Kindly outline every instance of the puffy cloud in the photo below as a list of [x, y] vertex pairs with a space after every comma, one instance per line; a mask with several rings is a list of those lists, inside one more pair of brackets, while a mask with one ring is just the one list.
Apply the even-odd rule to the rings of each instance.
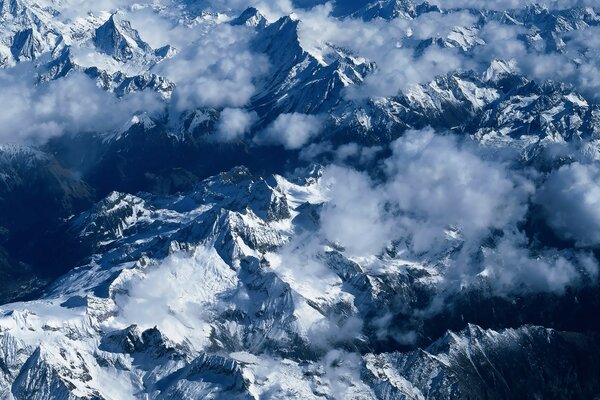
[[255, 142], [259, 144], [278, 144], [289, 150], [295, 150], [301, 148], [321, 132], [323, 120], [321, 116], [296, 113], [281, 114], [264, 130], [255, 137]]
[[232, 108], [226, 108], [221, 112], [219, 121], [217, 127], [216, 140], [223, 142], [230, 142], [239, 140], [244, 138], [244, 135], [249, 132], [252, 125], [257, 119], [256, 113], [247, 111], [242, 109]]
[[[418, 338], [418, 333], [414, 330], [400, 326], [395, 319], [395, 314], [391, 312], [387, 312], [372, 320], [373, 326], [375, 329], [375, 336], [380, 340], [384, 340], [387, 338], [393, 338], [398, 343], [402, 345], [414, 345]], [[410, 313], [410, 306], [403, 302], [394, 302], [393, 307], [398, 311], [405, 315]]]
[[[556, 80], [566, 81], [575, 85], [577, 89], [586, 95], [593, 98], [598, 99], [600, 91], [600, 55], [597, 50], [600, 46], [600, 27], [596, 27], [598, 26], [567, 33], [564, 37], [566, 44], [563, 54], [557, 54], [553, 57], [556, 59], [544, 72], [550, 77]], [[554, 73], [550, 68], [555, 67]], [[539, 61], [548, 61], [542, 59]]]
[[[392, 245], [409, 251], [403, 255], [425, 263], [438, 261], [443, 253], [447, 268], [443, 274], [445, 293], [453, 293], [466, 285], [476, 285], [483, 279], [488, 287], [501, 294], [529, 291], [562, 292], [568, 285], [575, 285], [597, 276], [599, 269], [594, 258], [582, 252], [551, 249], [531, 249], [527, 238], [520, 226], [528, 211], [528, 205], [535, 192], [535, 184], [524, 176], [525, 171], [517, 172], [467, 141], [451, 136], [436, 135], [432, 130], [412, 131], [392, 144], [392, 155], [385, 161], [376, 181], [363, 172], [334, 165], [325, 170], [322, 182], [328, 189], [328, 203], [322, 208], [320, 232], [325, 238], [344, 247], [348, 256], [364, 256], [381, 253], [384, 248]], [[562, 235], [586, 244], [600, 240], [600, 215], [597, 211], [600, 194], [600, 167], [575, 165], [551, 174], [536, 198], [547, 209], [554, 228]], [[440, 298], [435, 304], [444, 304]]]
[[174, 92], [172, 101], [176, 110], [181, 111], [202, 107], [241, 107], [247, 104], [250, 99], [255, 93], [254, 79], [268, 71], [268, 62], [265, 56], [253, 53], [250, 49], [249, 40], [252, 37], [248, 28], [239, 26], [234, 27], [227, 24], [218, 24], [208, 31], [199, 39], [172, 58], [161, 63], [156, 69], [158, 73], [163, 75], [175, 82], [177, 86]]
[[3, 89], [0, 93], [0, 104], [4, 104], [0, 111], [0, 142], [17, 142], [40, 143], [49, 138], [68, 133], [93, 132], [104, 132], [114, 130], [125, 124], [137, 112], [158, 113], [164, 111], [164, 104], [156, 93], [144, 91], [128, 95], [120, 99], [96, 86], [95, 82], [83, 74], [75, 73], [45, 85], [34, 85], [28, 68], [24, 66], [25, 70], [19, 68], [0, 72], [0, 83]]
[[347, 168], [332, 166], [325, 171], [322, 183], [330, 188], [328, 194], [330, 200], [325, 206], [321, 214], [321, 229], [325, 237], [344, 246], [349, 253], [357, 255], [376, 254], [394, 237], [394, 226], [385, 209], [385, 192], [380, 188], [376, 187], [366, 174]]
[[488, 249], [484, 250], [483, 270], [480, 275], [487, 278], [487, 282], [498, 292], [508, 294], [525, 291], [548, 292], [562, 293], [567, 286], [577, 283], [582, 277], [581, 272], [585, 273], [590, 277], [596, 279], [598, 272], [597, 262], [590, 255], [580, 254], [568, 259], [557, 253], [552, 253], [542, 256], [533, 256], [527, 248], [527, 238], [521, 234], [509, 233], [500, 239], [496, 247], [492, 250]]
[[141, 38], [154, 48], [159, 48], [167, 45], [171, 45], [178, 49], [183, 49], [192, 43], [201, 36], [201, 30], [179, 23], [178, 19], [174, 19], [169, 15], [165, 15], [150, 7], [138, 8], [137, 7], [122, 12], [125, 19], [130, 21], [134, 29], [138, 30]]
[[353, 99], [365, 97], [384, 97], [395, 96], [401, 91], [406, 91], [416, 84], [432, 81], [436, 76], [463, 68], [465, 61], [464, 57], [459, 54], [458, 50], [434, 47], [430, 47], [419, 57], [415, 56], [414, 50], [402, 48], [393, 49], [386, 53], [379, 59], [377, 71], [367, 77], [363, 85], [349, 88], [347, 97]]
[[[388, 96], [396, 95], [401, 90], [405, 90], [416, 84], [432, 80], [435, 76], [461, 68], [467, 68], [471, 62], [455, 49], [443, 48], [432, 46], [426, 50], [419, 56], [415, 55], [414, 47], [420, 40], [439, 36], [446, 37], [455, 26], [470, 26], [476, 23], [476, 18], [468, 12], [445, 14], [430, 13], [413, 20], [396, 19], [391, 21], [377, 20], [367, 22], [357, 19], [338, 19], [330, 16], [331, 5], [327, 4], [299, 14], [302, 21], [300, 28], [300, 40], [303, 47], [314, 54], [319, 54], [327, 50], [327, 43], [333, 43], [348, 49], [365, 58], [376, 63], [377, 67], [376, 72], [368, 76], [364, 85], [349, 87], [348, 97], [353, 98]], [[405, 45], [403, 41], [408, 41], [411, 45]]]
[[358, 398], [362, 396], [356, 394], [356, 382], [360, 382], [361, 367], [363, 364], [363, 360], [359, 354], [351, 353], [336, 349], [328, 352], [322, 361], [325, 373], [323, 377], [331, 388], [335, 399], [339, 399]]
[[528, 48], [521, 37], [529, 32], [521, 26], [506, 25], [493, 21], [488, 23], [481, 29], [480, 34], [487, 44], [474, 49], [472, 56], [482, 65], [488, 64], [490, 59], [514, 59], [520, 72], [529, 77], [539, 81], [552, 80], [571, 84], [584, 95], [593, 98], [597, 98], [600, 87], [600, 57], [591, 49], [596, 49], [600, 43], [598, 36], [600, 28], [596, 27], [590, 27], [563, 34], [559, 40], [564, 40], [564, 47], [561, 52], [546, 52], [545, 43], [540, 49]]
[[[479, 24], [477, 15], [469, 11], [454, 11], [446, 13], [425, 13], [414, 20], [396, 19], [391, 21], [377, 20], [366, 22], [359, 19], [338, 19], [330, 15], [333, 9], [332, 3], [317, 5], [323, 2], [301, 2], [300, 6], [318, 5], [309, 9], [294, 9], [292, 2], [231, 0], [224, 2], [206, 2], [205, 6], [221, 11], [228, 10], [231, 15], [235, 15], [248, 5], [255, 5], [272, 19], [295, 11], [300, 18], [300, 41], [305, 49], [320, 56], [327, 51], [327, 44], [332, 43], [347, 48], [377, 64], [377, 72], [368, 77], [364, 85], [350, 88], [348, 94], [350, 98], [389, 96], [405, 90], [418, 83], [428, 82], [438, 75], [460, 69], [483, 69], [494, 59], [516, 59], [522, 72], [536, 79], [552, 79], [571, 83], [591, 97], [596, 97], [600, 72], [595, 54], [589, 50], [596, 41], [598, 27], [563, 34], [566, 45], [563, 54], [544, 54], [527, 48], [521, 36], [528, 31], [524, 27], [517, 25], [508, 25], [493, 21], [484, 24], [480, 32], [474, 31], [487, 44], [475, 46], [469, 54], [453, 49], [431, 46], [424, 52], [418, 54], [413, 51], [420, 41], [432, 38], [445, 38], [457, 27], [473, 27]], [[202, 29], [192, 29], [148, 8], [129, 6], [125, 8], [128, 16], [140, 30], [144, 38], [156, 45], [170, 43], [186, 49], [191, 42], [201, 36]], [[439, 0], [440, 6], [448, 8], [464, 7], [497, 9], [524, 8], [524, 4], [511, 0], [492, 2], [477, 0]], [[593, 5], [585, 1], [547, 1], [543, 3], [551, 8]], [[208, 98], [215, 87], [200, 79], [196, 88], [200, 91], [208, 90]], [[249, 35], [249, 31], [233, 41], [242, 47]], [[244, 89], [252, 86], [243, 85], [240, 94], [249, 94]], [[238, 101], [227, 105], [238, 107], [243, 104]], [[217, 24], [216, 30], [222, 29], [227, 24]], [[222, 57], [231, 59], [227, 52], [222, 52]], [[214, 77], [226, 83], [230, 80]], [[585, 62], [581, 59], [580, 54], [585, 54]]]
[[574, 163], [562, 167], [549, 175], [546, 181], [537, 194], [536, 199], [544, 209], [548, 223], [560, 238], [575, 241], [578, 246], [596, 246], [600, 244], [600, 167], [596, 164], [586, 164]]
[[[255, 81], [268, 71], [268, 60], [262, 55], [253, 53], [249, 46], [253, 33], [244, 27], [233, 27], [225, 23], [229, 17], [222, 15], [187, 23], [192, 10], [210, 8], [234, 15], [249, 5], [256, 6], [272, 19], [295, 11], [301, 19], [300, 38], [303, 47], [316, 54], [329, 51], [327, 44], [332, 43], [347, 48], [377, 64], [377, 71], [366, 78], [364, 84], [347, 88], [346, 97], [353, 99], [375, 96], [390, 96], [406, 90], [415, 84], [428, 82], [438, 75], [461, 69], [482, 69], [493, 59], [517, 59], [520, 70], [537, 79], [554, 79], [572, 83], [592, 97], [596, 96], [600, 74], [595, 57], [591, 52], [586, 53], [586, 62], [575, 64], [572, 59], [579, 58], [588, 43], [595, 43], [596, 28], [568, 33], [565, 37], [566, 46], [564, 54], [536, 54], [527, 49], [519, 35], [525, 32], [522, 27], [491, 22], [483, 26], [478, 35], [488, 44], [475, 47], [471, 54], [465, 54], [457, 49], [443, 48], [434, 45], [419, 53], [414, 50], [421, 40], [446, 36], [456, 27], [470, 27], [478, 24], [477, 16], [467, 11], [423, 14], [413, 21], [398, 18], [391, 21], [377, 20], [367, 22], [357, 19], [338, 19], [331, 16], [332, 2], [310, 7], [323, 2], [257, 1], [228, 0], [223, 2], [205, 1], [187, 5], [177, 13], [169, 6], [170, 0], [162, 0], [150, 6], [141, 6], [127, 0], [106, 0], [94, 6], [87, 6], [76, 0], [68, 0], [60, 9], [66, 12], [71, 8], [88, 11], [120, 9], [140, 32], [141, 36], [155, 47], [170, 43], [180, 50], [179, 54], [155, 67], [153, 72], [166, 76], [178, 84], [172, 99], [172, 109], [178, 112], [199, 107], [230, 108], [243, 108], [256, 92]], [[304, 130], [305, 134], [290, 136], [277, 134], [278, 126], [273, 125], [266, 135], [258, 136], [266, 142], [280, 143], [289, 148], [301, 146], [293, 138], [305, 143], [314, 130]], [[448, 7], [463, 6], [485, 7], [491, 2], [448, 0], [439, 2]], [[493, 2], [496, 8], [523, 6], [512, 1]], [[555, 7], [586, 3], [578, 2], [547, 2]], [[296, 4], [310, 9], [294, 10]]]
[[330, 203], [325, 207], [321, 216], [323, 233], [331, 240], [338, 242], [355, 254], [371, 254], [379, 252], [392, 240], [406, 239], [415, 253], [430, 251], [444, 245], [448, 229], [457, 229], [465, 241], [477, 242], [492, 229], [500, 229], [523, 218], [527, 208], [526, 204], [532, 188], [524, 179], [513, 176], [498, 162], [484, 160], [472, 150], [454, 138], [435, 135], [432, 130], [407, 132], [406, 136], [393, 143], [392, 148], [393, 155], [385, 162], [386, 182], [376, 185], [366, 174], [340, 167], [331, 167], [325, 172], [324, 182], [330, 186]]
[[436, 136], [432, 130], [409, 132], [406, 136], [393, 144], [393, 156], [386, 161], [387, 174], [392, 177], [386, 188], [389, 197], [401, 212], [413, 214], [418, 221], [414, 226], [417, 240], [414, 244], [417, 250], [424, 250], [432, 246], [436, 240], [443, 240], [443, 231], [449, 227], [457, 227], [466, 239], [477, 238], [490, 229], [499, 229], [522, 218], [527, 210], [526, 203], [532, 188], [524, 181], [513, 175], [500, 163], [483, 159], [466, 145], [458, 142], [453, 136]]
[[[480, 68], [494, 59], [516, 58], [522, 71], [537, 79], [553, 79], [571, 82], [592, 97], [598, 92], [595, 77], [600, 76], [596, 60], [576, 65], [573, 60], [581, 49], [576, 47], [578, 32], [568, 35], [566, 54], [549, 55], [530, 53], [516, 35], [523, 32], [523, 28], [491, 22], [484, 26], [480, 35], [488, 45], [477, 46], [472, 55], [464, 54], [457, 50], [432, 46], [421, 54], [415, 54], [414, 49], [422, 39], [444, 38], [456, 27], [472, 27], [478, 23], [478, 16], [468, 11], [456, 11], [445, 13], [426, 13], [413, 20], [398, 18], [391, 21], [377, 20], [367, 22], [349, 18], [341, 20], [330, 15], [334, 7], [333, 2], [313, 1], [296, 1], [240, 0], [206, 1], [186, 4], [189, 15], [205, 8], [234, 15], [252, 4], [272, 19], [294, 12], [301, 18], [300, 39], [304, 48], [314, 53], [321, 53], [329, 42], [349, 49], [377, 64], [377, 72], [368, 77], [364, 85], [350, 88], [347, 95], [351, 98], [394, 95], [418, 83], [428, 82], [438, 75], [459, 69]], [[120, 9], [140, 32], [143, 38], [156, 47], [169, 43], [179, 48], [183, 53], [156, 69], [179, 84], [173, 99], [178, 111], [193, 107], [242, 107], [254, 93], [253, 80], [267, 71], [265, 59], [249, 51], [247, 44], [252, 35], [250, 31], [223, 23], [228, 17], [217, 17], [209, 24], [199, 21], [189, 24], [182, 23], [181, 15], [172, 14], [169, 0], [161, 0], [150, 6], [142, 6], [128, 0], [105, 0], [92, 7], [78, 0], [68, 0], [60, 9], [67, 13], [69, 9], [92, 11]], [[438, 0], [439, 5], [446, 8], [462, 7], [504, 9], [525, 7], [523, 3], [511, 0], [489, 2], [480, 0]], [[591, 0], [550, 0], [541, 2], [552, 8], [595, 5]], [[591, 30], [581, 42], [588, 43], [598, 36]], [[351, 8], [356, 8], [365, 1], [352, 3]], [[307, 9], [294, 9], [299, 6]]]
[[[338, 285], [340, 280], [337, 274], [326, 266], [322, 261], [319, 256], [323, 249], [323, 246], [318, 237], [311, 233], [306, 232], [300, 235], [295, 236], [290, 242], [278, 250], [277, 254], [269, 254], [266, 256], [274, 272], [283, 280], [289, 284], [291, 288], [306, 298], [312, 298], [333, 296], [337, 295], [329, 293], [330, 290]], [[308, 326], [317, 321], [311, 321]]]
[[[429, 82], [438, 75], [454, 71], [471, 69], [481, 72], [495, 59], [515, 59], [521, 72], [530, 77], [539, 80], [550, 79], [570, 83], [590, 97], [597, 97], [600, 73], [597, 57], [591, 49], [596, 49], [598, 27], [582, 29], [562, 34], [565, 44], [563, 53], [545, 53], [545, 45], [540, 49], [528, 48], [523, 37], [529, 32], [525, 27], [490, 21], [481, 26], [476, 12], [462, 10], [443, 13], [426, 13], [413, 20], [399, 18], [389, 21], [381, 20], [365, 21], [349, 18], [341, 20], [331, 16], [332, 4], [325, 4], [306, 11], [297, 12], [301, 19], [300, 40], [306, 50], [320, 56], [327, 51], [327, 43], [333, 43], [348, 49], [377, 64], [376, 72], [367, 77], [363, 85], [350, 87], [346, 96], [354, 99], [358, 98], [396, 95], [399, 91], [405, 91], [415, 84]], [[447, 38], [456, 27], [472, 28], [472, 34], [485, 42], [475, 45], [471, 50], [464, 52], [456, 48], [447, 48], [434, 45], [427, 47], [425, 51], [414, 51], [426, 39]], [[471, 1], [441, 1], [441, 5], [451, 8], [464, 7], [505, 9], [524, 7], [523, 3], [510, 0], [497, 2]], [[584, 1], [547, 1], [549, 8], [561, 8], [591, 4]]]
[[526, 45], [518, 36], [526, 33], [526, 29], [518, 25], [505, 25], [495, 21], [490, 21], [483, 26], [479, 32], [480, 37], [486, 42], [485, 46], [476, 47], [473, 52], [475, 58], [479, 60], [484, 64], [489, 64], [488, 60], [497, 59], [522, 59], [527, 53]]
[[421, 40], [438, 37], [447, 37], [457, 27], [468, 27], [477, 25], [478, 21], [477, 16], [468, 11], [457, 11], [450, 13], [426, 13], [421, 15], [415, 19], [404, 23], [407, 27], [410, 38]]
[[355, 316], [351, 316], [347, 318], [339, 321], [334, 318], [319, 320], [311, 326], [308, 332], [308, 336], [311, 346], [318, 350], [326, 350], [338, 346], [352, 342], [362, 337], [363, 321]]
[[383, 146], [376, 146], [368, 147], [354, 143], [349, 143], [338, 146], [335, 150], [335, 155], [336, 161], [340, 163], [353, 162], [359, 165], [365, 165], [376, 160], [376, 158], [383, 150]]

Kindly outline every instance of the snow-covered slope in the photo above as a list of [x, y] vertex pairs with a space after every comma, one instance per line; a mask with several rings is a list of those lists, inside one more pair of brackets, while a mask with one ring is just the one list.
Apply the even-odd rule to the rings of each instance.
[[429, 126], [472, 135], [484, 144], [494, 144], [501, 140], [503, 144], [523, 149], [540, 142], [562, 142], [595, 138], [599, 129], [597, 121], [598, 105], [589, 103], [578, 93], [568, 86], [552, 82], [546, 82], [541, 85], [511, 70], [507, 63], [495, 60], [482, 76], [471, 73], [454, 73], [439, 77], [430, 83], [418, 85], [400, 96], [391, 98], [372, 99], [365, 102], [345, 103], [332, 112], [331, 121], [335, 135], [357, 135], [353, 140], [372, 142], [386, 142], [398, 136], [407, 129], [419, 129]]
[[[598, 356], [593, 338], [527, 326], [515, 330], [487, 331], [472, 325], [462, 332], [449, 333], [423, 350], [406, 353], [370, 353], [379, 340], [375, 330], [397, 302], [412, 302], [421, 295], [434, 292], [441, 272], [426, 261], [410, 262], [390, 255], [370, 260], [351, 260], [342, 250], [322, 243], [313, 257], [301, 235], [318, 235], [311, 228], [314, 208], [326, 200], [327, 190], [318, 179], [289, 181], [279, 176], [258, 179], [241, 167], [200, 183], [192, 192], [175, 196], [130, 195], [113, 192], [92, 209], [70, 220], [71, 230], [90, 250], [89, 262], [72, 270], [53, 284], [39, 300], [2, 306], [0, 349], [2, 364], [0, 391], [16, 399], [79, 398], [273, 398], [286, 397], [317, 398], [454, 398], [458, 396], [504, 396], [512, 391], [534, 395], [590, 394], [598, 385], [597, 376], [578, 389], [575, 384], [591, 376], [576, 361], [584, 344], [591, 352], [586, 356], [592, 363]], [[526, 383], [518, 378], [532, 368], [541, 368], [546, 379], [534, 375]], [[541, 378], [555, 382], [568, 372], [566, 387], [541, 385]], [[351, 348], [363, 356], [348, 353]], [[512, 363], [518, 359], [518, 371]]]
[[[343, 89], [349, 85], [360, 84], [368, 73], [373, 70], [374, 65], [366, 60], [347, 54], [341, 49], [335, 47], [322, 50], [328, 55], [326, 60], [320, 53], [318, 58], [304, 50], [300, 44], [298, 35], [299, 21], [292, 17], [284, 17], [267, 26], [257, 25], [258, 33], [253, 46], [256, 51], [267, 55], [271, 63], [271, 71], [265, 81], [259, 83], [260, 93], [252, 99], [252, 107], [260, 116], [268, 121], [274, 120], [277, 114], [294, 112], [308, 114], [325, 113], [340, 102]], [[246, 17], [249, 22], [259, 18], [253, 15]]]
[[600, 392], [599, 244], [600, 109], [594, 39], [600, 20], [594, 7], [451, 8], [408, 0], [299, 1], [257, 3], [205, 1], [102, 2], [84, 5], [72, 0], [0, 0], [0, 106], [0, 399], [315, 399], [596, 398]]
[[[450, 332], [427, 348], [409, 353], [366, 355], [363, 375], [373, 386], [377, 397], [385, 399], [406, 398], [432, 398], [441, 399], [464, 398], [509, 398], [515, 396], [553, 398], [586, 396], [564, 388], [570, 387], [573, 381], [592, 378], [587, 374], [599, 367], [593, 355], [578, 353], [584, 348], [596, 347], [595, 340], [576, 334], [567, 334], [548, 329], [530, 326], [500, 331], [484, 330], [474, 325], [470, 325], [461, 332]], [[545, 380], [546, 376], [563, 376], [561, 380]], [[588, 393], [595, 393], [598, 389], [595, 382]], [[585, 367], [574, 360], [587, 359]]]

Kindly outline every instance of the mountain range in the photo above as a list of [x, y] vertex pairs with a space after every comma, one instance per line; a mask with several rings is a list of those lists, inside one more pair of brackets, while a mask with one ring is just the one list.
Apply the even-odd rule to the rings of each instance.
[[600, 105], [597, 95], [599, 9], [582, 2], [491, 7], [484, 2], [388, 0], [268, 2], [158, 0], [150, 4], [111, 1], [87, 6], [71, 0], [0, 0], [0, 125], [0, 325], [0, 398], [14, 399], [431, 399], [598, 398], [600, 391], [600, 305], [598, 263], [600, 240]]

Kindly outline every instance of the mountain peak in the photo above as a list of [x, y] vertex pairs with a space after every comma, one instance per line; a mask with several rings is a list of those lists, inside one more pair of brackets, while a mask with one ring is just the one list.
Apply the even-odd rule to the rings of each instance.
[[13, 16], [17, 16], [21, 15], [26, 11], [26, 7], [22, 0], [0, 0], [0, 16], [5, 17], [9, 15]]
[[121, 19], [119, 15], [115, 13], [110, 16], [108, 20], [95, 31], [94, 42], [96, 48], [105, 53], [112, 56], [119, 61], [125, 61], [133, 59], [136, 53], [141, 53], [143, 54], [152, 52], [151, 47], [141, 39], [137, 30], [133, 29], [129, 21]]
[[366, 21], [374, 20], [379, 18], [389, 20], [399, 17], [407, 19], [412, 19], [422, 14], [430, 12], [439, 11], [438, 7], [427, 2], [417, 4], [412, 0], [376, 0], [378, 1], [357, 2], [360, 4], [346, 5], [338, 5], [334, 11], [337, 16], [344, 17], [349, 16], [353, 18], [360, 18]]
[[261, 12], [257, 9], [253, 7], [249, 7], [239, 16], [230, 22], [231, 25], [238, 26], [246, 26], [256, 28], [263, 28], [269, 23]]
[[485, 72], [483, 77], [485, 81], [495, 82], [504, 76], [516, 73], [517, 69], [517, 64], [515, 60], [503, 61], [505, 60], [493, 60], [489, 68]]

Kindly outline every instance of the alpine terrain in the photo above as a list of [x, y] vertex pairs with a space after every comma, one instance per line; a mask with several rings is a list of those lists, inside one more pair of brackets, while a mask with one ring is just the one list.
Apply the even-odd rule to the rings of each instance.
[[150, 1], [0, 0], [0, 400], [184, 399], [600, 399], [600, 3], [594, 0], [541, 0], [536, 3], [501, 0], [154, 0]]

